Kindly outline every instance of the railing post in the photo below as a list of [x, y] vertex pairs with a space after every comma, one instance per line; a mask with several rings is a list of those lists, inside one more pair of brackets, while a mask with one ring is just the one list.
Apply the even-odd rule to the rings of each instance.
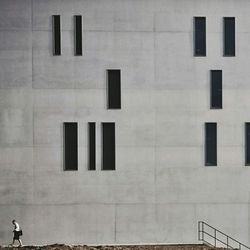
[[228, 240], [228, 235], [227, 238], [227, 249], [229, 245]]
[[216, 235], [216, 228], [215, 231], [214, 235], [215, 241], [215, 248], [216, 246], [216, 240], [217, 242]]
[[202, 240], [204, 240], [204, 222], [202, 222]]
[[239, 242], [239, 250], [241, 250], [241, 244]]
[[198, 223], [198, 240], [201, 240], [200, 235], [200, 220]]

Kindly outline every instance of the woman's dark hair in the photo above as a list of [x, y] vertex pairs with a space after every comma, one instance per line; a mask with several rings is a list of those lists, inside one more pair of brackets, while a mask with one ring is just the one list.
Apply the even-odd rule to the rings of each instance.
[[12, 219], [12, 223], [14, 223], [15, 222], [15, 218], [13, 221]]

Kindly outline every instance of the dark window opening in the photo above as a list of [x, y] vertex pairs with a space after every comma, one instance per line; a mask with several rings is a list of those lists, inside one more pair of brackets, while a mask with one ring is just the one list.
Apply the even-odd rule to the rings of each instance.
[[211, 109], [222, 109], [222, 70], [211, 70], [211, 85], [210, 89], [211, 93]]
[[224, 56], [235, 56], [235, 18], [233, 17], [224, 17]]
[[75, 30], [75, 55], [78, 56], [82, 55], [82, 16], [78, 15], [76, 15], [74, 16]]
[[103, 149], [102, 160], [102, 170], [115, 170], [115, 123], [102, 123], [102, 145]]
[[53, 15], [53, 55], [61, 55], [61, 36], [60, 32], [61, 34], [60, 27], [60, 15]]
[[95, 122], [90, 122], [89, 124], [88, 122], [89, 128], [89, 160], [89, 170], [96, 170], [96, 126]]
[[206, 56], [206, 17], [194, 17], [194, 56]]
[[77, 123], [73, 122], [65, 122], [64, 125], [64, 170], [78, 170], [78, 138], [77, 127]]
[[107, 85], [108, 91], [108, 109], [121, 109], [121, 73], [119, 69], [112, 69], [108, 70], [107, 69], [108, 77], [108, 81]]
[[245, 123], [245, 164], [246, 166], [250, 165], [250, 123]]
[[215, 123], [205, 123], [205, 165], [208, 166], [217, 166], [217, 124]]

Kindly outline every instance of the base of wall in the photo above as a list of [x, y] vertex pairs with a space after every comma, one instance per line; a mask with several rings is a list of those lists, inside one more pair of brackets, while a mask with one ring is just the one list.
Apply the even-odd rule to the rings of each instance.
[[176, 244], [172, 245], [160, 244], [154, 245], [156, 244], [138, 245], [98, 245], [94, 246], [80, 245], [72, 245], [56, 244], [52, 244], [54, 245], [34, 246], [13, 247], [5, 246], [0, 246], [0, 250], [13, 249], [31, 250], [35, 249], [36, 250], [132, 250], [185, 250], [207, 250], [220, 249], [222, 250], [227, 248], [215, 248], [202, 244]]

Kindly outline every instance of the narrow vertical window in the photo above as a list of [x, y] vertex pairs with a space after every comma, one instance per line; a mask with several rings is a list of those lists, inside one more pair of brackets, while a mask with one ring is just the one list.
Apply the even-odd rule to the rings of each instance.
[[245, 123], [245, 163], [246, 167], [248, 165], [250, 165], [250, 123]]
[[224, 17], [224, 56], [235, 56], [235, 18], [233, 17]]
[[61, 34], [60, 27], [60, 15], [53, 15], [53, 55], [61, 55], [61, 36], [60, 32]]
[[77, 127], [77, 123], [73, 122], [65, 122], [64, 125], [64, 170], [78, 170], [78, 138]]
[[208, 166], [217, 166], [217, 124], [215, 123], [205, 123], [205, 165]]
[[108, 80], [107, 78], [108, 84], [107, 82], [108, 94], [108, 109], [121, 109], [121, 74], [119, 69], [112, 69], [108, 70], [107, 69], [108, 76]]
[[102, 170], [115, 170], [115, 123], [102, 123], [102, 145], [103, 149], [102, 160]]
[[88, 169], [91, 170], [96, 170], [96, 126], [95, 122], [90, 122], [89, 124], [88, 122], [89, 130], [89, 161], [89, 165]]
[[194, 56], [206, 56], [206, 17], [194, 17]]
[[75, 54], [76, 56], [81, 55], [82, 55], [82, 16], [78, 15], [76, 15], [74, 16], [75, 32]]
[[211, 75], [211, 85], [210, 87], [211, 95], [210, 99], [211, 103], [210, 105], [211, 109], [222, 109], [222, 70], [211, 70], [210, 77]]

